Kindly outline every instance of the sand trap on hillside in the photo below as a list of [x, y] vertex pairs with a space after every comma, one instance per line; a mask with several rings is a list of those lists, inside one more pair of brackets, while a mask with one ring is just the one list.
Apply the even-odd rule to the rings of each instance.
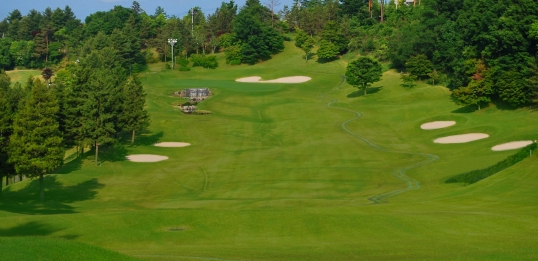
[[490, 137], [489, 136], [488, 134], [480, 133], [468, 133], [470, 134], [465, 134], [449, 136], [440, 138], [434, 140], [434, 143], [446, 144], [457, 143], [465, 143], [469, 142], [486, 138]]
[[431, 122], [425, 123], [421, 125], [421, 129], [428, 130], [430, 130], [444, 128], [457, 124], [456, 123], [455, 121], [433, 121], [435, 122]]
[[531, 140], [527, 140], [523, 141], [516, 141], [500, 144], [495, 146], [491, 148], [494, 151], [501, 151], [517, 149], [522, 148], [533, 143], [533, 141]]
[[161, 142], [159, 143], [155, 143], [154, 146], [161, 147], [184, 147], [192, 145], [190, 143], [180, 142]]
[[270, 80], [266, 80], [262, 81], [260, 76], [253, 76], [252, 77], [248, 77], [237, 79], [236, 78], [236, 82], [258, 83], [302, 83], [311, 80], [311, 78], [310, 77], [302, 76], [296, 76], [284, 77], [276, 79]]
[[130, 155], [126, 156], [126, 159], [133, 162], [157, 162], [165, 160], [169, 159], [168, 158], [167, 156], [154, 155], [150, 154], [133, 154], [135, 155]]

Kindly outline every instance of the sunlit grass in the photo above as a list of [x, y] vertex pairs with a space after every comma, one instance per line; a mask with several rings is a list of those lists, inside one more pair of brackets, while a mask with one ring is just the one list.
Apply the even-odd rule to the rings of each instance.
[[[227, 66], [219, 53], [219, 69], [194, 68], [190, 72], [166, 71], [163, 63], [151, 65], [142, 78], [148, 95], [147, 106], [153, 120], [148, 132], [137, 138], [135, 146], [122, 148], [102, 148], [104, 163], [95, 167], [91, 152], [61, 168], [46, 180], [48, 202], [37, 204], [37, 181], [27, 181], [11, 185], [3, 191], [5, 196], [0, 205], [0, 236], [40, 236], [52, 242], [60, 237], [148, 260], [268, 260], [535, 260], [538, 228], [536, 177], [537, 157], [529, 158], [506, 170], [473, 185], [445, 184], [447, 178], [466, 171], [487, 167], [515, 152], [493, 152], [490, 148], [497, 144], [520, 139], [537, 139], [538, 121], [535, 111], [523, 109], [510, 111], [491, 107], [472, 113], [458, 113], [447, 88], [420, 84], [411, 89], [401, 87], [398, 73], [389, 71], [374, 85], [370, 94], [363, 96], [346, 83], [338, 87], [346, 65], [344, 61], [319, 64], [312, 60], [307, 63], [302, 59], [302, 51], [287, 43], [285, 52], [258, 65]], [[212, 115], [185, 115], [171, 105], [181, 99], [168, 94], [186, 87], [210, 87], [216, 95], [200, 104], [199, 108], [211, 111]], [[421, 188], [391, 197], [383, 204], [371, 204], [369, 197], [404, 188], [408, 185], [392, 175], [395, 170], [423, 161], [423, 157], [393, 151], [436, 154], [440, 160], [422, 167], [408, 170], [407, 175], [419, 182]], [[313, 81], [301, 84], [263, 84], [235, 83], [237, 77], [260, 76], [268, 79], [299, 75], [311, 76]], [[465, 144], [433, 144], [434, 138], [469, 132], [488, 132], [490, 138]], [[360, 112], [364, 116], [348, 123], [350, 129], [392, 152], [375, 150], [342, 129], [341, 123], [356, 116], [352, 111]], [[134, 163], [123, 160], [127, 154], [155, 154], [168, 156], [169, 160], [156, 163]], [[441, 119], [457, 120], [457, 125], [444, 129], [427, 131], [419, 129], [422, 123]], [[190, 142], [192, 146], [180, 148], [164, 148], [151, 146], [160, 141]], [[41, 231], [24, 225], [37, 223]], [[60, 239], [58, 245], [77, 243]], [[33, 242], [17, 241], [21, 245], [31, 246]], [[34, 260], [31, 254], [18, 259]], [[115, 258], [102, 253], [102, 260]], [[334, 99], [333, 108], [326, 106]]]

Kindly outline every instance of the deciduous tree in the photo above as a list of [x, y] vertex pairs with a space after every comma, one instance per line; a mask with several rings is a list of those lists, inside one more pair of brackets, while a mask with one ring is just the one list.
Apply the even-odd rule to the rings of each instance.
[[349, 84], [355, 87], [364, 89], [364, 96], [367, 92], [367, 87], [376, 82], [380, 80], [382, 75], [382, 69], [381, 65], [378, 61], [373, 58], [363, 56], [349, 63], [347, 67], [345, 72], [346, 80]]

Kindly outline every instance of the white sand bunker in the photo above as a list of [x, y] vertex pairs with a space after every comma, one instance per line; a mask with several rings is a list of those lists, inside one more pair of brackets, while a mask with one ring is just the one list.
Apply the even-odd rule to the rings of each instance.
[[440, 138], [434, 140], [434, 143], [446, 144], [459, 143], [465, 143], [469, 142], [486, 138], [490, 137], [489, 136], [488, 134], [480, 133], [468, 133], [470, 134], [465, 134], [449, 136]]
[[161, 142], [159, 143], [155, 143], [154, 146], [161, 147], [184, 147], [192, 145], [190, 143], [180, 142]]
[[432, 130], [436, 129], [445, 128], [456, 124], [456, 122], [454, 121], [433, 121], [435, 122], [431, 122], [425, 123], [421, 125], [421, 129], [428, 130]]
[[150, 154], [136, 154], [132, 155], [126, 156], [126, 159], [133, 162], [157, 162], [165, 160], [169, 159], [168, 158], [167, 156], [154, 155]]
[[531, 140], [527, 140], [523, 141], [517, 141], [500, 144], [495, 146], [491, 148], [494, 151], [501, 151], [517, 149], [522, 148], [533, 143], [533, 141]]
[[311, 78], [310, 77], [302, 76], [298, 76], [284, 77], [276, 79], [270, 80], [266, 80], [262, 81], [260, 76], [253, 76], [252, 77], [248, 77], [237, 79], [236, 78], [236, 82], [258, 83], [302, 83], [311, 80]]

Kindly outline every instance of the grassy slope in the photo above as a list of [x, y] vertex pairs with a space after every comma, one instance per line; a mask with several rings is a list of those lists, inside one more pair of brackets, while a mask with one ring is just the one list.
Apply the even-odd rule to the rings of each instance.
[[[74, 238], [78, 241], [111, 249], [128, 255], [155, 260], [191, 260], [210, 258], [229, 260], [477, 260], [537, 259], [537, 230], [535, 174], [538, 159], [534, 157], [490, 178], [469, 186], [442, 183], [448, 177], [468, 170], [488, 166], [514, 152], [491, 152], [490, 147], [499, 143], [521, 139], [534, 139], [538, 127], [536, 113], [525, 110], [505, 111], [490, 108], [474, 113], [451, 113], [458, 108], [450, 101], [448, 92], [444, 87], [419, 85], [410, 91], [399, 86], [399, 75], [389, 70], [375, 87], [382, 87], [377, 93], [361, 97], [348, 84], [331, 91], [339, 82], [345, 67], [344, 61], [321, 64], [300, 60], [301, 51], [288, 44], [286, 51], [271, 60], [255, 66], [227, 66], [222, 63], [218, 70], [195, 69], [190, 72], [160, 72], [160, 65], [153, 66], [143, 78], [148, 94], [148, 108], [152, 115], [151, 132], [138, 139], [137, 146], [115, 151], [102, 151], [108, 160], [99, 166], [93, 166], [90, 152], [83, 161], [73, 161], [48, 178], [48, 201], [45, 205], [35, 204], [37, 185], [34, 181], [15, 184], [4, 190], [6, 198], [0, 207], [0, 236], [11, 236], [1, 231], [18, 231], [24, 235]], [[392, 175], [393, 170], [425, 160], [420, 156], [374, 150], [341, 129], [340, 123], [353, 117], [353, 113], [325, 106], [333, 99], [339, 100], [332, 106], [363, 113], [363, 117], [347, 124], [353, 130], [389, 150], [431, 153], [441, 157], [436, 163], [407, 171], [407, 175], [419, 181], [421, 188], [388, 199], [388, 204], [370, 204], [368, 197], [403, 188], [407, 185]], [[212, 111], [212, 115], [198, 116], [184, 115], [169, 105], [178, 100], [167, 94], [185, 87], [212, 87], [217, 94], [202, 104], [200, 108]], [[234, 83], [235, 78], [254, 75], [268, 79], [285, 76], [306, 75], [314, 78], [306, 84], [258, 84]], [[442, 145], [431, 143], [434, 138], [470, 131], [487, 132], [491, 138], [466, 144]], [[120, 160], [125, 154], [150, 153], [169, 156], [170, 160], [158, 163], [138, 164]], [[456, 119], [458, 124], [447, 129], [428, 131], [419, 130], [420, 124], [435, 119]], [[157, 148], [150, 145], [157, 141], [187, 141], [193, 146], [182, 148]], [[33, 229], [29, 224], [47, 228], [45, 232]]]

